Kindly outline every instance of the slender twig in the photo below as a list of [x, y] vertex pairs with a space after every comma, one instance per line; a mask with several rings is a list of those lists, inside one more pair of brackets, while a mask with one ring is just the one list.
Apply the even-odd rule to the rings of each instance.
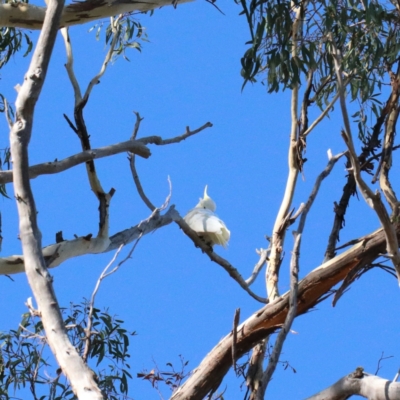
[[70, 40], [68, 28], [66, 27], [61, 29], [61, 33], [63, 37], [65, 46], [66, 47], [67, 61], [65, 65], [67, 72], [73, 88], [74, 93], [75, 105], [76, 107], [82, 100], [82, 96], [79, 84], [77, 80], [75, 75], [73, 66], [74, 62], [72, 48]]
[[111, 59], [115, 49], [115, 47], [120, 35], [120, 29], [118, 26], [119, 22], [123, 16], [121, 13], [115, 20], [112, 16], [110, 19], [110, 23], [113, 35], [112, 40], [104, 61], [99, 72], [90, 82], [82, 99], [83, 103], [86, 103], [89, 97], [94, 86], [98, 84], [100, 79], [104, 74], [106, 70], [107, 66]]
[[143, 119], [140, 115], [139, 112], [135, 112], [134, 110], [135, 117], [136, 115], [136, 120], [134, 128], [131, 136], [131, 140], [135, 140], [137, 136], [140, 126], [140, 124]]
[[329, 175], [337, 161], [346, 153], [344, 152], [337, 154], [339, 155], [332, 156], [328, 150], [329, 161], [325, 169], [318, 176], [315, 182], [314, 186], [308, 199], [306, 203], [300, 218], [298, 228], [296, 232], [303, 233], [304, 228], [307, 216], [312, 206], [317, 195], [323, 180]]
[[191, 136], [192, 136], [202, 131], [207, 128], [213, 127], [213, 123], [207, 122], [202, 126], [192, 131], [187, 126], [186, 128], [186, 132], [183, 134], [170, 139], [162, 139], [161, 137], [157, 136], [152, 136], [139, 139], [137, 140], [140, 142], [147, 144], [166, 145], [180, 142]]
[[5, 114], [9, 129], [11, 130], [13, 126], [13, 122], [10, 116], [10, 113], [9, 106], [8, 102], [6, 98], [4, 98], [4, 110]]
[[237, 358], [236, 355], [237, 333], [237, 328], [239, 324], [240, 320], [240, 307], [235, 310], [232, 332], [233, 339], [232, 340], [232, 362], [233, 368], [236, 374], [237, 374], [236, 363]]
[[265, 264], [268, 259], [269, 249], [261, 249], [257, 250], [256, 248], [257, 255], [258, 253], [260, 257], [259, 260], [255, 266], [251, 275], [245, 282], [249, 287], [255, 281], [259, 273]]
[[293, 232], [295, 238], [290, 267], [290, 284], [289, 305], [289, 309], [283, 326], [278, 335], [271, 355], [270, 356], [268, 365], [263, 375], [262, 382], [262, 391], [265, 392], [275, 370], [283, 347], [284, 342], [290, 330], [293, 321], [296, 315], [297, 311], [298, 278], [299, 270], [299, 252], [301, 240], [301, 234], [297, 232]]
[[337, 93], [326, 107], [322, 113], [317, 117], [309, 127], [303, 134], [304, 137], [306, 137], [326, 116], [332, 108], [338, 99], [339, 97], [339, 93]]
[[135, 163], [135, 155], [132, 153], [128, 153], [128, 158], [132, 175], [135, 184], [139, 195], [148, 208], [152, 211], [156, 208], [146, 195], [141, 184], [136, 168]]

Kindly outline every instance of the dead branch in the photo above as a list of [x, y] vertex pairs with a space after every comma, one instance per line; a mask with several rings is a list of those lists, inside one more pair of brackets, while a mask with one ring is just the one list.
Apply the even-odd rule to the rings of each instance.
[[143, 143], [144, 144], [168, 145], [169, 144], [178, 143], [184, 140], [189, 137], [194, 135], [202, 131], [207, 128], [212, 128], [213, 124], [209, 122], [207, 122], [202, 126], [192, 131], [187, 127], [186, 126], [186, 131], [184, 134], [168, 139], [163, 139], [159, 136], [151, 136], [138, 139], [138, 141]]

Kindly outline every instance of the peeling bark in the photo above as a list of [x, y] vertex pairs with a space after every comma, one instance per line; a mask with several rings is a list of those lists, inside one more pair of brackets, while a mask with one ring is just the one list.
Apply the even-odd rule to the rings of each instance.
[[[348, 273], [354, 269], [371, 262], [385, 252], [386, 244], [384, 231], [380, 229], [368, 235], [360, 238], [359, 242], [345, 252], [328, 261], [315, 269], [299, 282], [297, 304], [297, 316], [305, 313], [318, 303], [323, 300], [334, 286], [346, 277]], [[171, 400], [199, 400], [204, 398], [226, 374], [232, 365], [231, 359], [232, 333], [228, 333], [211, 351], [203, 360], [184, 384], [172, 395]], [[260, 309], [238, 327], [236, 347], [236, 353], [238, 358], [250, 350], [263, 338], [281, 328], [287, 315], [289, 307], [289, 291], [274, 302]]]

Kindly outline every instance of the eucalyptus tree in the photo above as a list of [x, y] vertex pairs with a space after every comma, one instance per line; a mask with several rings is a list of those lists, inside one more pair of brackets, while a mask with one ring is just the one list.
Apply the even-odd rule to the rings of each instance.
[[[221, 257], [189, 227], [168, 200], [160, 207], [156, 207], [145, 194], [136, 170], [135, 157], [150, 157], [150, 146], [177, 143], [210, 127], [211, 122], [170, 139], [153, 136], [137, 139], [141, 118], [139, 113], [130, 140], [92, 150], [83, 112], [91, 94], [113, 56], [138, 45], [134, 37], [143, 35], [142, 26], [130, 18], [133, 11], [148, 11], [172, 2], [160, 0], [152, 3], [108, 1], [100, 4], [89, 1], [73, 3], [66, 6], [59, 0], [50, 0], [45, 8], [22, 2], [4, 2], [0, 4], [1, 54], [0, 66], [6, 65], [12, 55], [24, 48], [31, 51], [32, 43], [24, 28], [41, 30], [24, 83], [19, 87], [15, 111], [2, 96], [2, 109], [9, 123], [12, 170], [0, 172], [0, 184], [13, 183], [19, 214], [23, 254], [0, 258], [0, 273], [5, 276], [25, 271], [34, 294], [38, 309], [29, 301], [29, 312], [18, 330], [3, 335], [0, 376], [2, 397], [9, 398], [8, 389], [17, 383], [28, 383], [34, 396], [43, 363], [38, 348], [46, 340], [60, 365], [58, 380], [49, 381], [51, 398], [76, 398], [83, 399], [118, 398], [115, 382], [120, 382], [120, 395], [126, 395], [129, 374], [126, 369], [128, 334], [121, 326], [121, 321], [100, 312], [94, 305], [98, 284], [89, 301], [81, 306], [74, 306], [67, 318], [61, 311], [56, 299], [49, 270], [74, 257], [112, 251], [172, 222], [176, 223], [204, 254], [224, 269], [250, 296], [263, 305], [241, 323], [239, 310], [235, 315], [233, 329], [217, 344], [179, 387], [175, 387], [171, 399], [201, 399], [218, 395], [219, 386], [229, 370], [238, 368], [238, 359], [252, 350], [245, 377], [251, 399], [263, 399], [276, 366], [285, 340], [293, 320], [333, 294], [335, 304], [348, 287], [371, 268], [381, 268], [399, 277], [400, 259], [398, 252], [398, 201], [389, 179], [393, 156], [395, 131], [399, 109], [399, 5], [374, 1], [325, 1], [237, 0], [250, 32], [249, 46], [241, 61], [244, 86], [262, 80], [271, 96], [285, 89], [291, 92], [291, 128], [289, 134], [287, 183], [271, 234], [269, 248], [259, 250], [259, 260], [251, 276], [246, 280], [229, 261]], [[60, 232], [54, 244], [42, 249], [30, 180], [40, 175], [58, 173], [85, 162], [88, 179], [99, 205], [99, 230], [96, 236], [88, 235], [65, 241]], [[74, 94], [74, 118], [66, 120], [81, 142], [82, 151], [63, 160], [34, 165], [28, 163], [28, 149], [35, 105], [40, 95], [57, 33], [60, 27], [66, 50], [66, 69]], [[331, 233], [327, 239], [324, 262], [299, 281], [299, 257], [302, 236], [307, 217], [324, 179], [341, 157], [346, 159], [348, 172], [344, 178], [342, 195], [335, 206]], [[114, 190], [104, 191], [93, 160], [128, 151], [131, 169], [138, 193], [150, 212], [150, 217], [133, 227], [109, 236], [109, 216]], [[320, 122], [334, 112], [335, 106], [339, 109], [343, 122], [343, 153], [329, 156], [328, 165], [318, 178], [308, 200], [295, 211], [293, 201], [299, 175], [306, 166], [304, 153], [311, 133], [317, 131]], [[74, 71], [73, 50], [67, 27], [110, 16], [110, 25], [106, 28], [107, 54], [100, 71], [83, 92]], [[368, 374], [360, 367], [311, 399], [347, 398], [354, 394], [377, 399], [394, 399], [399, 397], [400, 385]], [[338, 248], [338, 240], [349, 203], [357, 191], [377, 215], [377, 229]], [[281, 295], [279, 287], [283, 253], [287, 249], [286, 232], [292, 224], [297, 224], [290, 263], [291, 284], [288, 292]], [[88, 367], [88, 359], [94, 358], [100, 362], [106, 354], [120, 361], [120, 373], [95, 373]], [[256, 294], [250, 287], [265, 266], [266, 297]], [[265, 369], [263, 364], [270, 334], [279, 332]], [[33, 330], [27, 339], [40, 341], [27, 345], [23, 333], [30, 325]], [[309, 114], [311, 108], [319, 109], [319, 116], [310, 123]], [[365, 179], [368, 173], [379, 189], [374, 192]], [[103, 272], [98, 282], [117, 270], [119, 266]], [[30, 368], [22, 371], [15, 369], [22, 359]], [[351, 100], [358, 109], [350, 116], [348, 109]], [[361, 154], [356, 154], [355, 141], [362, 144]], [[68, 377], [68, 383], [61, 383], [61, 375]], [[390, 265], [382, 262], [382, 256], [390, 261]], [[148, 380], [163, 378], [147, 375]]]

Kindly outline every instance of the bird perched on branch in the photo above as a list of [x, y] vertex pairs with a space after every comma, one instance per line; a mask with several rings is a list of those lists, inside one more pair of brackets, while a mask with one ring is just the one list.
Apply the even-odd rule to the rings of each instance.
[[221, 245], [226, 248], [227, 245], [230, 238], [230, 232], [223, 221], [216, 216], [215, 212], [216, 208], [216, 203], [207, 195], [207, 184], [204, 191], [204, 197], [199, 199], [199, 203], [191, 210], [187, 213], [184, 219], [191, 229], [195, 231], [205, 242], [211, 246], [216, 244]]

